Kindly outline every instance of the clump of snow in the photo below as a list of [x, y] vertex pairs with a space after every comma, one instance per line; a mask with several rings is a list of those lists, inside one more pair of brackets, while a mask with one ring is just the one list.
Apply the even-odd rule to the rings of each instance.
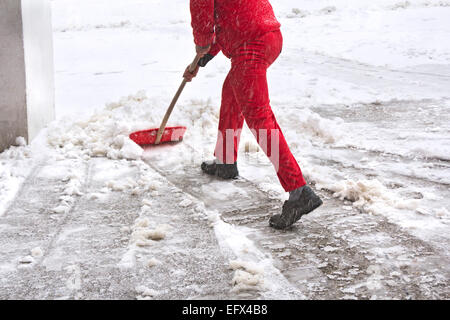
[[66, 182], [61, 193], [59, 200], [59, 205], [53, 209], [53, 213], [62, 214], [67, 214], [71, 209], [75, 203], [77, 195], [78, 196], [84, 195], [81, 191], [82, 182], [82, 178], [80, 173], [73, 171], [72, 171], [61, 181]]
[[43, 255], [43, 251], [40, 247], [36, 247], [31, 250], [31, 256], [34, 257], [42, 257]]
[[147, 266], [148, 267], [153, 267], [161, 264], [161, 261], [160, 261], [155, 258], [152, 258], [148, 260], [146, 264]]
[[230, 262], [230, 268], [235, 271], [232, 281], [233, 289], [232, 287], [232, 292], [237, 293], [248, 291], [259, 291], [264, 289], [264, 270], [256, 265], [249, 262], [235, 260]]
[[90, 200], [96, 200], [105, 201], [103, 200], [107, 198], [106, 197], [105, 192], [95, 192], [87, 195], [87, 199]]
[[150, 240], [158, 241], [163, 239], [166, 237], [168, 229], [171, 228], [167, 225], [160, 225], [156, 228], [148, 231], [146, 235], [147, 239], [152, 239]]
[[188, 207], [193, 204], [192, 200], [188, 199], [187, 199], [183, 200], [183, 201], [179, 203], [179, 206], [184, 208]]
[[137, 185], [138, 184], [131, 179], [132, 178], [128, 178], [125, 180], [112, 180], [105, 183], [105, 187], [113, 191], [120, 192], [126, 191], [127, 190], [134, 189]]
[[56, 207], [52, 210], [54, 212], [52, 213], [61, 214], [67, 214], [70, 210], [71, 207], [68, 205], [60, 205]]
[[150, 231], [145, 229], [140, 228], [132, 232], [131, 238], [131, 242], [135, 245], [139, 247], [146, 247], [152, 245], [153, 243], [149, 237], [148, 232]]
[[338, 248], [330, 246], [327, 246], [323, 248], [323, 251], [328, 252], [326, 253], [335, 252], [337, 249], [338, 251]]
[[147, 199], [143, 199], [142, 202], [143, 205], [147, 206], [151, 206], [153, 203], [152, 201]]
[[131, 238], [131, 242], [135, 244], [140, 247], [148, 246], [153, 244], [153, 241], [159, 241], [165, 239], [169, 229], [170, 231], [170, 226], [166, 225], [159, 225], [153, 229], [148, 228], [148, 224], [146, 227], [135, 226], [132, 233]]
[[233, 270], [237, 270], [241, 269], [254, 275], [260, 274], [259, 275], [265, 274], [264, 273], [264, 269], [256, 264], [251, 262], [238, 260], [233, 260], [231, 261], [230, 262], [230, 268]]
[[23, 147], [27, 145], [27, 143], [24, 137], [17, 137], [15, 141], [15, 145], [21, 147]]
[[136, 292], [139, 294], [137, 298], [139, 300], [145, 300], [157, 297], [159, 294], [159, 292], [155, 290], [147, 288], [146, 286], [140, 285], [135, 288]]

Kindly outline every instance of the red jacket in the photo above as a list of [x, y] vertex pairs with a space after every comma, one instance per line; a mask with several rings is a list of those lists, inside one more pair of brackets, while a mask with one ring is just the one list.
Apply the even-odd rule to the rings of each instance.
[[195, 43], [200, 46], [206, 46], [217, 42], [213, 47], [209, 53], [213, 55], [217, 54], [221, 49], [226, 56], [230, 57], [235, 49], [246, 41], [255, 39], [271, 31], [279, 30], [280, 25], [275, 16], [273, 9], [268, 0], [190, 0], [190, 5], [194, 38]]

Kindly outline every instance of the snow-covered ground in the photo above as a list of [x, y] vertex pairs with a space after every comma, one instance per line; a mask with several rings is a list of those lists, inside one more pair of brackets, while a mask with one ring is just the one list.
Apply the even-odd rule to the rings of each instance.
[[[181, 80], [182, 71], [194, 57], [188, 0], [53, 0], [53, 11], [56, 81], [57, 119], [29, 146], [13, 147], [0, 154], [0, 249], [4, 254], [0, 261], [2, 297], [80, 298], [107, 297], [173, 298], [200, 297], [231, 298], [449, 298], [450, 186], [450, 1], [382, 1], [271, 0], [285, 36], [283, 53], [268, 73], [272, 107], [307, 180], [325, 197], [325, 205], [288, 232], [277, 232], [267, 227], [268, 216], [279, 211], [286, 197], [271, 166], [247, 129], [243, 134], [239, 166], [242, 179], [231, 183], [212, 180], [200, 174], [198, 167], [203, 159], [211, 158], [216, 136], [222, 82], [229, 70], [229, 61], [221, 55], [214, 59], [184, 91], [169, 123], [189, 127], [182, 144], [142, 150], [126, 137], [134, 130], [157, 127]], [[49, 285], [38, 284], [34, 272], [49, 280]], [[106, 274], [110, 274], [114, 283], [107, 287]], [[37, 287], [28, 293], [23, 286]]]

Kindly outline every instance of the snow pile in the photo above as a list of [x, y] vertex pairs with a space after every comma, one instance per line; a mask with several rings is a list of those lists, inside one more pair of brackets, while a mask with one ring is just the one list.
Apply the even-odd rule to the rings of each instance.
[[[103, 110], [98, 111], [87, 119], [72, 121], [62, 119], [53, 124], [48, 131], [48, 143], [62, 153], [65, 158], [77, 158], [88, 159], [92, 157], [105, 157], [115, 160], [123, 159], [128, 160], [140, 160], [144, 150], [128, 137], [133, 132], [146, 129], [159, 127], [162, 115], [155, 106], [162, 103], [148, 98], [143, 90], [135, 94], [122, 98], [117, 102], [107, 104]], [[171, 116], [171, 123], [189, 126], [190, 130], [186, 134], [186, 140], [198, 150], [204, 148], [204, 136], [216, 136], [218, 116], [217, 110], [211, 106], [208, 101], [192, 101], [192, 105], [179, 105], [176, 112]], [[175, 160], [189, 161], [189, 157], [183, 157]]]
[[[99, 111], [86, 120], [81, 120], [67, 123], [66, 125], [65, 120], [56, 122], [48, 131], [48, 141], [49, 145], [59, 149], [66, 157], [80, 157], [84, 158], [95, 157], [107, 157], [111, 159], [125, 159], [132, 160], [139, 159], [143, 153], [143, 149], [130, 140], [128, 136], [134, 131], [155, 125], [151, 121], [154, 117], [153, 113], [154, 109], [142, 90], [140, 93], [123, 98], [118, 102], [108, 104], [105, 109]], [[147, 119], [147, 121], [140, 120]]]
[[[297, 134], [294, 141], [299, 141], [304, 139], [305, 133], [317, 138], [326, 144], [332, 144], [340, 140], [344, 136], [342, 126], [344, 122], [341, 118], [327, 119], [322, 117], [317, 113], [314, 112], [307, 108], [304, 109], [292, 111], [280, 116], [283, 121], [284, 126], [294, 129]], [[292, 134], [289, 129], [285, 131], [287, 135]]]
[[198, 99], [194, 99], [185, 105], [180, 104], [177, 108], [177, 112], [171, 116], [172, 121], [178, 123], [182, 123], [188, 127], [185, 137], [185, 140], [198, 151], [200, 151], [206, 147], [208, 153], [212, 153], [209, 146], [205, 146], [205, 141], [208, 141], [208, 138], [212, 138], [215, 144], [217, 133], [217, 127], [219, 119], [219, 108], [213, 105], [211, 99], [204, 100]]
[[302, 119], [300, 124], [302, 128], [314, 135], [321, 138], [325, 143], [329, 144], [334, 143], [342, 137], [342, 133], [339, 127], [339, 125], [343, 123], [342, 119], [337, 118], [333, 120], [326, 119], [320, 116], [320, 115], [309, 110], [307, 110], [306, 113], [307, 115], [305, 119]]
[[[399, 209], [417, 210], [421, 200], [413, 199], [406, 200], [402, 199], [391, 190], [387, 189], [379, 180], [360, 180], [356, 181], [349, 179], [327, 186], [326, 188], [334, 192], [334, 197], [338, 197], [342, 200], [346, 199], [353, 202], [353, 206], [359, 208], [363, 209], [368, 212], [374, 213], [378, 213], [387, 206]], [[320, 189], [324, 188], [321, 184], [316, 186]]]

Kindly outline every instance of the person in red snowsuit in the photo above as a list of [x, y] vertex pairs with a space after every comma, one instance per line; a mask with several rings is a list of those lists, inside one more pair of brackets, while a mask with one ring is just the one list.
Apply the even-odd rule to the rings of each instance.
[[[227, 179], [238, 177], [237, 162], [239, 140], [244, 120], [255, 136], [260, 146], [273, 163], [282, 186], [290, 195], [289, 200], [284, 203], [282, 214], [271, 217], [270, 225], [277, 228], [287, 228], [300, 219], [301, 216], [314, 210], [322, 204], [320, 198], [308, 187], [297, 162], [291, 152], [273, 113], [270, 105], [266, 72], [268, 68], [281, 53], [283, 40], [279, 23], [276, 18], [272, 7], [268, 0], [190, 0], [193, 34], [197, 53], [203, 56], [198, 65], [203, 66], [221, 51], [231, 60], [231, 69], [226, 78], [223, 87], [218, 139], [215, 150], [215, 161], [202, 163], [202, 171]], [[184, 76], [189, 82], [198, 73], [198, 67], [192, 74], [186, 69]]]

